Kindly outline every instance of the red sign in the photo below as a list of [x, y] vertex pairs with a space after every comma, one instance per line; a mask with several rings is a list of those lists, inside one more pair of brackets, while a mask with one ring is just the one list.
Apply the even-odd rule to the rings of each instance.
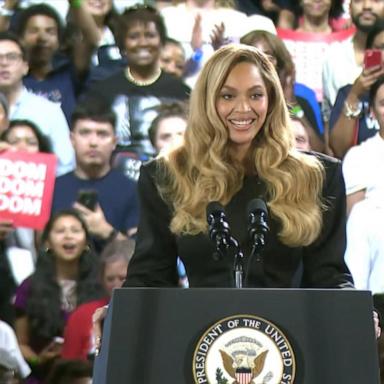
[[26, 152], [18, 151], [15, 152], [8, 151], [0, 153], [0, 218], [12, 220], [15, 227], [27, 227], [37, 229], [43, 229], [50, 216], [53, 192], [55, 180], [56, 161], [56, 156], [52, 154], [40, 153], [31, 154]]
[[322, 79], [322, 73], [323, 63], [330, 45], [342, 42], [351, 37], [355, 31], [355, 27], [349, 29], [337, 32], [329, 33], [315, 33], [301, 32], [290, 30], [278, 29], [278, 35], [284, 42], [292, 57], [295, 64], [296, 72], [296, 82], [304, 84], [311, 88], [315, 91], [318, 101], [321, 102], [323, 98]]

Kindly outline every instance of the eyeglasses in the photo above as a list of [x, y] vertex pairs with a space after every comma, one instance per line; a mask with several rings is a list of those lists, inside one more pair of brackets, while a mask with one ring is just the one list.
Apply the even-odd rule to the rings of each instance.
[[12, 64], [17, 62], [21, 60], [22, 56], [22, 54], [21, 53], [13, 52], [7, 52], [9, 53], [1, 54], [0, 55], [0, 62], [4, 62]]

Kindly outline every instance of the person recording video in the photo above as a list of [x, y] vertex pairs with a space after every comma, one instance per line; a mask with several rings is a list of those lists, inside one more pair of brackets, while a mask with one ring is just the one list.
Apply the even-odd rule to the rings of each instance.
[[337, 94], [336, 100], [331, 112], [329, 123], [330, 133], [330, 144], [336, 157], [343, 159], [349, 149], [376, 135], [379, 130], [379, 126], [376, 120], [372, 116], [369, 106], [369, 92], [372, 86], [380, 77], [384, 76], [383, 54], [384, 40], [384, 20], [380, 20], [370, 31], [367, 35], [363, 69], [360, 74], [352, 84], [348, 84], [340, 88]]

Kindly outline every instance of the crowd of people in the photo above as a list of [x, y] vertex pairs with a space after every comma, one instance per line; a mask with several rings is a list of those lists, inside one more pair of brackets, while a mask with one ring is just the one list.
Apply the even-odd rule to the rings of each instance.
[[[374, 317], [379, 344], [384, 342], [377, 326], [380, 313], [384, 316], [384, 243], [380, 228], [384, 221], [383, 180], [380, 170], [384, 153], [384, 0], [301, 0], [240, 1], [230, 0], [142, 1], [116, 0], [61, 0], [58, 8], [55, 0], [4, 0], [0, 5], [0, 152], [53, 153], [57, 162], [50, 217], [42, 230], [17, 226], [8, 218], [0, 218], [0, 383], [91, 383], [92, 361], [100, 341], [92, 329], [92, 313], [108, 304], [114, 288], [125, 286], [180, 287], [234, 287], [232, 252], [224, 253], [218, 263], [214, 256], [215, 246], [208, 232], [206, 211], [210, 201], [222, 204], [233, 235], [244, 252], [244, 287], [353, 288], [371, 290], [375, 305]], [[346, 29], [353, 31], [345, 40], [329, 45], [322, 64], [322, 93], [301, 81], [299, 61], [279, 32], [285, 30], [323, 39]], [[253, 258], [245, 216], [248, 202], [256, 197], [265, 199], [270, 217], [268, 241], [261, 258]], [[380, 52], [381, 60], [372, 66], [367, 64], [366, 52]], [[379, 348], [383, 364], [384, 348]]]

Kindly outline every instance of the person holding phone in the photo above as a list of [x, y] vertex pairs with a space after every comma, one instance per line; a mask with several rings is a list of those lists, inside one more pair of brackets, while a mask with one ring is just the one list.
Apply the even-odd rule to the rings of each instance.
[[347, 151], [353, 146], [360, 143], [376, 134], [379, 128], [375, 119], [373, 119], [369, 109], [368, 97], [368, 93], [371, 87], [379, 77], [384, 75], [384, 21], [380, 21], [368, 34], [366, 44], [366, 50], [364, 62], [364, 67], [361, 73], [354, 82], [341, 88], [338, 92], [335, 104], [331, 112], [329, 123], [330, 133], [330, 145], [336, 157], [343, 158]]
[[[370, 112], [377, 122], [379, 126], [379, 131], [373, 136], [358, 145], [351, 148], [347, 153], [343, 162], [343, 172], [346, 184], [347, 204], [348, 212], [350, 212], [357, 202], [368, 199], [380, 200], [378, 202], [384, 202], [384, 182], [380, 172], [384, 159], [384, 129], [383, 108], [382, 106], [384, 98], [384, 74], [371, 86], [369, 94]], [[376, 251], [375, 258], [379, 255]], [[379, 226], [380, 230], [381, 235], [381, 226]]]
[[111, 158], [117, 142], [115, 127], [116, 123], [116, 116], [109, 106], [99, 98], [88, 98], [77, 106], [72, 115], [71, 126], [71, 141], [75, 150], [76, 162], [76, 169], [56, 179], [52, 208], [52, 213], [61, 209], [73, 207], [82, 215], [92, 236], [97, 252], [101, 252], [105, 245], [114, 238], [124, 239], [133, 235], [136, 230], [138, 218], [138, 204], [136, 184], [120, 171], [111, 167]]

